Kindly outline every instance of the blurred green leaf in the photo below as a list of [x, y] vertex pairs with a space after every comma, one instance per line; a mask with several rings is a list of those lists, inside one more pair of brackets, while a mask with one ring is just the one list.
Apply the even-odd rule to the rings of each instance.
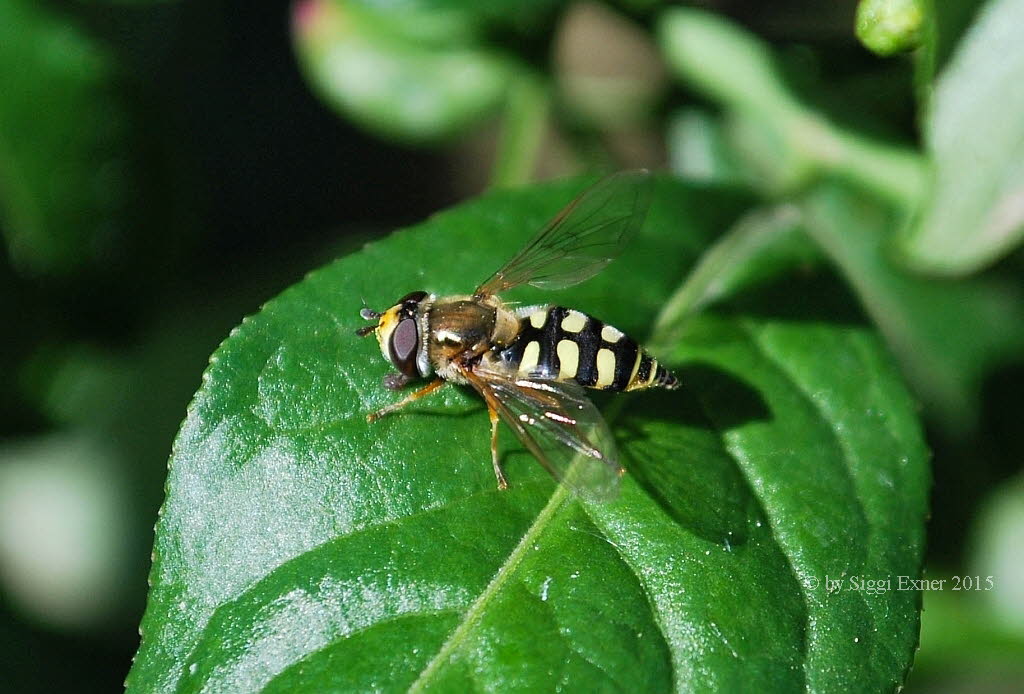
[[987, 4], [960, 44], [955, 55], [940, 77], [934, 92], [925, 127], [925, 136], [934, 164], [934, 184], [930, 201], [917, 225], [904, 244], [908, 259], [917, 269], [944, 274], [966, 274], [988, 265], [1017, 244], [1024, 235], [1024, 79], [1024, 45], [1018, 29], [1024, 22], [1024, 0], [994, 0]]
[[813, 265], [821, 254], [802, 229], [800, 211], [792, 204], [782, 204], [774, 207], [756, 208], [743, 216], [702, 255], [685, 281], [667, 301], [655, 327], [660, 343], [672, 344], [680, 338], [690, 317], [707, 306], [783, 275], [789, 270]]
[[130, 526], [132, 501], [124, 478], [118, 474], [118, 452], [107, 442], [83, 430], [4, 443], [0, 448], [0, 579], [5, 599], [20, 612], [57, 629], [80, 631], [112, 623], [130, 594], [129, 570]]
[[549, 112], [549, 100], [547, 87], [542, 81], [523, 74], [509, 86], [506, 106], [502, 122], [502, 130], [496, 149], [491, 185], [497, 187], [511, 187], [529, 182], [537, 165]]
[[150, 6], [171, 5], [180, 2], [180, 0], [76, 0], [77, 3], [84, 5], [112, 6], [116, 8], [128, 8], [144, 6]]
[[691, 8], [673, 7], [662, 13], [657, 25], [659, 43], [670, 67], [677, 76], [715, 100], [734, 108], [764, 114], [777, 121], [799, 117], [804, 109], [787, 88], [775, 62], [770, 45], [738, 25], [710, 12]]
[[[407, 688], [445, 690], [632, 689], [875, 690], [899, 686], [916, 645], [918, 596], [913, 591], [876, 595], [825, 590], [824, 575], [917, 575], [921, 562], [928, 476], [925, 451], [910, 401], [878, 343], [862, 329], [739, 316], [704, 316], [689, 323], [686, 338], [661, 355], [678, 365], [689, 390], [618, 397], [607, 409], [629, 470], [619, 500], [594, 506], [572, 497], [521, 451], [505, 456], [512, 490], [496, 492], [487, 454], [488, 429], [479, 400], [455, 387], [403, 415], [369, 426], [363, 415], [395, 398], [379, 384], [387, 369], [374, 342], [354, 337], [362, 296], [380, 308], [413, 289], [463, 293], [497, 266], [580, 188], [578, 181], [489, 195], [380, 242], [312, 274], [247, 319], [217, 351], [175, 444], [157, 537], [143, 642], [128, 681], [130, 691], [309, 691]], [[523, 289], [510, 298], [563, 300], [640, 336], [715, 230], [735, 214], [737, 197], [662, 180], [642, 235], [608, 271], [563, 296]]]
[[928, 20], [924, 27], [922, 46], [915, 59], [915, 76], [921, 103], [926, 104], [930, 97], [933, 82], [937, 73], [942, 70], [963, 34], [969, 26], [978, 9], [985, 4], [986, 0], [924, 0]]
[[931, 280], [906, 274], [887, 254], [887, 240], [894, 223], [893, 215], [875, 200], [837, 184], [825, 182], [807, 195], [803, 203], [804, 221], [807, 231], [841, 271], [860, 298], [864, 308], [881, 330], [925, 405], [956, 431], [962, 432], [974, 425], [981, 379], [989, 368], [1019, 353], [1024, 347], [1024, 297], [1019, 286], [989, 278], [958, 281]]
[[697, 9], [676, 7], [663, 11], [657, 26], [659, 44], [671, 71], [686, 84], [726, 107], [725, 134], [750, 185], [772, 197], [790, 194], [806, 187], [825, 174], [841, 177], [910, 209], [919, 202], [925, 182], [923, 161], [913, 150], [839, 128], [822, 114], [802, 104], [790, 90], [779, 71], [770, 45], [742, 28], [717, 15]]
[[[1007, 628], [985, 599], [986, 590], [954, 590], [953, 573], [926, 571], [925, 576], [930, 582], [945, 581], [940, 588], [924, 592], [921, 622], [921, 648], [916, 657], [911, 683], [935, 681], [945, 684], [960, 675], [966, 678], [963, 691], [1012, 691], [1024, 675], [1024, 636], [1018, 631]], [[987, 586], [987, 575], [979, 575], [982, 586]], [[958, 574], [961, 587], [964, 574]], [[993, 581], [1001, 580], [1001, 576], [995, 575]], [[993, 687], [992, 680], [1001, 685]]]
[[67, 18], [52, 12], [47, 5], [27, 0], [11, 0], [0, 4], [0, 225], [7, 240], [12, 260], [22, 269], [34, 273], [63, 273], [101, 259], [118, 232], [117, 215], [126, 202], [124, 116], [114, 84], [114, 62], [106, 50], [82, 32]]
[[493, 113], [504, 100], [510, 80], [524, 69], [508, 56], [476, 41], [475, 19], [455, 7], [449, 12], [412, 2], [412, 15], [358, 0], [305, 0], [295, 5], [294, 34], [297, 50], [311, 83], [326, 101], [366, 128], [386, 137], [423, 143], [453, 135]]
[[991, 614], [994, 622], [1019, 635], [1020, 653], [1024, 657], [1024, 564], [1020, 559], [1020, 548], [1024, 542], [1024, 478], [1019, 477], [1009, 481], [997, 490], [987, 502], [979, 515], [974, 533], [974, 550], [969, 566], [972, 574], [994, 577], [992, 589], [979, 591]]
[[[343, 0], [351, 7], [363, 8], [387, 16], [392, 26], [400, 27], [404, 35], [443, 40], [453, 38], [456, 28], [465, 35], [469, 35], [482, 40], [486, 34], [505, 28], [522, 32], [540, 31], [556, 11], [566, 4], [566, 0], [490, 0], [486, 2], [473, 2], [469, 0]], [[444, 31], [438, 31], [438, 27], [444, 27]]]
[[699, 183], [734, 184], [741, 182], [741, 174], [720, 120], [708, 112], [693, 108], [676, 111], [670, 118], [666, 138], [671, 170], [683, 179]]
[[887, 56], [916, 49], [921, 43], [928, 9], [926, 0], [861, 0], [857, 8], [855, 31], [857, 36], [866, 47], [879, 55]]

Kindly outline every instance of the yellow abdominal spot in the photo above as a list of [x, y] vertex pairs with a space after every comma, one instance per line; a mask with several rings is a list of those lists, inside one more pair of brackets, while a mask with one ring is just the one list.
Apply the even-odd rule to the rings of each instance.
[[531, 325], [536, 329], [541, 329], [546, 322], [548, 313], [546, 308], [532, 313], [529, 317]]
[[570, 310], [563, 319], [561, 325], [562, 330], [569, 332], [578, 333], [582, 331], [586, 324], [586, 316], [578, 311]]
[[579, 359], [579, 348], [577, 344], [570, 340], [561, 340], [557, 346], [557, 354], [559, 359], [560, 365], [559, 377], [567, 379], [575, 377], [578, 371]]
[[624, 334], [616, 328], [606, 324], [602, 329], [601, 337], [605, 342], [614, 343], [624, 337]]
[[518, 369], [520, 373], [529, 373], [537, 366], [540, 350], [539, 342], [535, 341], [531, 341], [526, 347], [524, 351], [523, 356]]
[[598, 377], [595, 385], [600, 388], [609, 386], [613, 383], [615, 371], [616, 358], [613, 352], [607, 348], [603, 348], [598, 350], [596, 361], [598, 373]]

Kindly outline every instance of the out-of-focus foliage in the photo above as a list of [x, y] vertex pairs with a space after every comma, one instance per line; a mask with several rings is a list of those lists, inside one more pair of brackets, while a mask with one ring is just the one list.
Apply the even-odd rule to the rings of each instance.
[[981, 381], [990, 368], [1024, 351], [1024, 295], [1020, 286], [994, 278], [976, 278], [954, 282], [929, 279], [904, 272], [886, 251], [887, 231], [899, 223], [884, 207], [841, 186], [823, 183], [815, 187], [802, 202], [807, 233], [815, 240], [843, 274], [901, 362], [907, 376], [916, 387], [922, 400], [952, 428], [961, 433], [976, 425]]
[[508, 83], [518, 68], [510, 57], [479, 42], [477, 17], [471, 12], [431, 12], [429, 7], [376, 8], [373, 4], [349, 0], [306, 0], [296, 5], [293, 20], [298, 51], [313, 84], [333, 106], [366, 127], [388, 136], [417, 141], [449, 137], [494, 111], [506, 96]]
[[72, 629], [84, 629], [104, 622], [132, 590], [126, 583], [131, 515], [125, 480], [116, 469], [116, 455], [87, 434], [58, 435], [28, 443], [9, 444], [0, 448], [0, 565], [4, 570], [4, 590], [17, 608], [41, 620]]
[[524, 37], [541, 30], [542, 23], [561, 4], [561, 0], [484, 3], [413, 0], [395, 3], [366, 0], [303, 0], [294, 4], [293, 25], [299, 54], [313, 84], [330, 104], [366, 127], [387, 136], [414, 141], [429, 141], [454, 135], [492, 113], [508, 97], [510, 84], [527, 77], [529, 67], [514, 53], [494, 47], [489, 39], [502, 34]]
[[915, 77], [919, 94], [924, 105], [931, 92], [936, 75], [942, 70], [956, 48], [961, 37], [969, 28], [975, 15], [982, 6], [986, 4], [986, 0], [957, 0], [953, 1], [931, 0], [924, 0], [927, 16], [924, 28], [923, 43], [919, 52], [915, 57]]
[[944, 682], [961, 680], [967, 687], [1012, 691], [1019, 685], [1021, 654], [1024, 650], [1024, 578], [1019, 550], [1024, 539], [1024, 489], [1020, 475], [1009, 481], [986, 499], [972, 531], [970, 545], [971, 555], [963, 570], [956, 573], [935, 572], [927, 577], [933, 581], [944, 581], [943, 587], [928, 591], [924, 597], [921, 646], [917, 659], [924, 686], [941, 686]]
[[743, 164], [741, 171], [750, 185], [772, 197], [797, 192], [825, 173], [841, 177], [879, 195], [909, 204], [920, 197], [924, 181], [924, 161], [911, 149], [839, 128], [821, 113], [803, 104], [787, 87], [768, 44], [717, 15], [694, 9], [675, 8], [665, 11], [658, 23], [659, 42], [672, 71], [688, 85], [727, 107], [724, 135]]
[[[724, 167], [739, 168], [742, 177], [761, 181], [761, 190], [771, 198], [794, 192], [802, 202], [807, 233], [842, 271], [900, 359], [923, 401], [957, 431], [968, 429], [975, 421], [980, 382], [989, 369], [1024, 350], [1024, 295], [1019, 284], [996, 279], [932, 280], [910, 274], [890, 258], [887, 245], [915, 202], [923, 195], [925, 160], [909, 149], [839, 129], [823, 115], [800, 103], [781, 79], [768, 46], [719, 18], [696, 11], [679, 9], [668, 12], [660, 34], [672, 66], [680, 77], [727, 107], [724, 145], [705, 151]], [[702, 61], [709, 55], [726, 68], [707, 70]], [[685, 163], [680, 173], [690, 176], [692, 163]], [[748, 87], [749, 75], [757, 75], [756, 88]], [[683, 141], [675, 148], [691, 147]], [[748, 128], [756, 136], [745, 137]]]
[[1024, 44], [1017, 29], [1024, 23], [1024, 0], [996, 0], [985, 7], [936, 81], [925, 123], [925, 141], [931, 155], [934, 181], [932, 193], [918, 224], [903, 245], [909, 261], [919, 268], [944, 274], [962, 275], [989, 264], [1013, 248], [1024, 236], [1024, 121], [1020, 114], [1024, 112]]
[[22, 270], [37, 273], [65, 273], [103, 258], [122, 230], [126, 191], [125, 115], [119, 104], [114, 80], [117, 69], [110, 51], [68, 22], [68, 18], [51, 9], [48, 4], [25, 0], [8, 0], [0, 5], [0, 216], [11, 259]]
[[1024, 644], [1024, 565], [1020, 557], [1020, 549], [1024, 540], [1024, 478], [1019, 475], [1009, 481], [987, 501], [979, 517], [973, 540], [973, 555], [968, 567], [970, 575], [998, 577], [998, 585], [991, 591], [980, 591], [987, 610], [996, 626], [1018, 635], [1020, 641]]

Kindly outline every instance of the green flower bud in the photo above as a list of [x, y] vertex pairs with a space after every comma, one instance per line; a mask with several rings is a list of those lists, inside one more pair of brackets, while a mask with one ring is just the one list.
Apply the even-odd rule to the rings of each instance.
[[925, 0], [862, 0], [857, 8], [855, 33], [866, 48], [883, 57], [914, 50], [921, 44], [926, 15]]

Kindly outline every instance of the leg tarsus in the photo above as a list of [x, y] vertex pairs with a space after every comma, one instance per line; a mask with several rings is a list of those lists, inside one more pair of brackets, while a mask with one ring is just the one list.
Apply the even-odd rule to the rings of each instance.
[[495, 475], [497, 479], [499, 490], [505, 490], [509, 487], [500, 465], [500, 456], [498, 448], [498, 426], [499, 420], [497, 411], [487, 402], [488, 412], [491, 423], [491, 444], [492, 464]]
[[400, 390], [406, 386], [413, 379], [410, 377], [398, 372], [389, 372], [383, 379], [383, 384], [385, 388], [395, 391]]

